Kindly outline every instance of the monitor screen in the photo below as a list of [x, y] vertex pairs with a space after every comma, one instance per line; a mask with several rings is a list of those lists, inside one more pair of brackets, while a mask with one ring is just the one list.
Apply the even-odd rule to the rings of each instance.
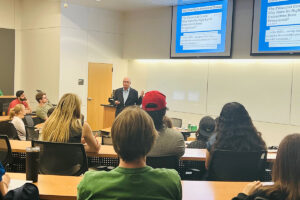
[[255, 0], [254, 9], [253, 27], [252, 40], [252, 54], [276, 54], [280, 53], [285, 54], [289, 54], [300, 53], [300, 0]]
[[172, 28], [171, 51], [171, 58], [190, 57], [205, 57], [216, 56], [229, 57], [231, 53], [231, 40], [232, 18], [233, 6], [232, 0], [205, 0], [201, 3], [185, 5], [180, 5], [173, 7]]

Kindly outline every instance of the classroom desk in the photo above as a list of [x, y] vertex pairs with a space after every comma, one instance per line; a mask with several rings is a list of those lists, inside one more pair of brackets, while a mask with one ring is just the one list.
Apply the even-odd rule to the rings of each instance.
[[[195, 131], [189, 131], [185, 129], [179, 128], [174, 127], [174, 129], [180, 132], [181, 132], [184, 137], [184, 140], [187, 141], [193, 141], [197, 138], [191, 138], [190, 135], [191, 133], [195, 133]], [[99, 130], [104, 134], [109, 135], [111, 131], [111, 127], [103, 129]]]
[[9, 120], [9, 116], [0, 116], [0, 122], [10, 121]]
[[[0, 122], [5, 122], [10, 121], [9, 116], [0, 116]], [[36, 118], [38, 116], [33, 115], [32, 118]]]
[[[229, 200], [238, 194], [248, 182], [223, 182], [201, 181], [182, 181], [183, 200], [197, 200], [201, 199], [208, 200]], [[50, 200], [50, 199], [61, 200], [76, 200], [77, 192], [77, 186], [83, 177], [60, 176], [52, 175], [39, 175], [37, 183], [34, 183], [39, 189], [41, 199], [45, 199]], [[11, 178], [14, 179], [25, 180], [25, 174], [21, 173], [8, 173]]]
[[[181, 160], [186, 160], [201, 161], [205, 161], [206, 155], [206, 150], [204, 149], [191, 149], [187, 148], [185, 149], [185, 153], [181, 158]], [[99, 157], [116, 158], [118, 157], [115, 151], [114, 150], [112, 145], [101, 145], [100, 151], [97, 153], [93, 153], [87, 152], [87, 156], [92, 157]], [[26, 147], [30, 147], [31, 145], [31, 141], [10, 140], [11, 148], [12, 148], [12, 152], [25, 153], [26, 151]], [[267, 161], [270, 162], [274, 161], [276, 158], [276, 153], [274, 152], [269, 152], [267, 156]]]
[[103, 132], [107, 134], [108, 135], [109, 135], [111, 131], [111, 127], [108, 128], [100, 129], [100, 132]]
[[[39, 175], [38, 178], [38, 182], [33, 184], [35, 184], [39, 189], [40, 197], [40, 199], [45, 200], [76, 200], [77, 192], [77, 186], [81, 180], [82, 178], [83, 177], [67, 176], [45, 175]], [[6, 173], [13, 179], [24, 180], [26, 179], [26, 175], [23, 173]]]

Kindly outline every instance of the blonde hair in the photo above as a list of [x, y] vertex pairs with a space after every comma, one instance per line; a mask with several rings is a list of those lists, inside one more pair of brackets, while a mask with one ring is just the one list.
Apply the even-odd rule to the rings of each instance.
[[10, 109], [9, 114], [10, 121], [12, 118], [13, 120], [13, 117], [17, 115], [24, 109], [25, 109], [25, 106], [22, 104], [17, 104], [14, 108]]
[[66, 142], [69, 140], [70, 132], [70, 128], [76, 131], [82, 131], [82, 126], [80, 122], [81, 112], [81, 108], [80, 110], [81, 103], [78, 96], [76, 94], [68, 93], [61, 98], [56, 108], [50, 116], [46, 121], [43, 129], [41, 137], [43, 141], [58, 142]]

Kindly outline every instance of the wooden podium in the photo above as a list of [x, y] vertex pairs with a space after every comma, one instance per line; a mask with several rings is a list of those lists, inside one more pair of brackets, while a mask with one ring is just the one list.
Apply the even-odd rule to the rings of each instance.
[[115, 118], [115, 115], [116, 107], [112, 105], [102, 104], [100, 105], [104, 107], [103, 118], [102, 117], [103, 121], [103, 129], [108, 128], [110, 128], [112, 125]]

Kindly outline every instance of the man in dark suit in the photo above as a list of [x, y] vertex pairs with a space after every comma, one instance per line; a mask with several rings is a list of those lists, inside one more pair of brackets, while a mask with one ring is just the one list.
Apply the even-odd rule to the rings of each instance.
[[126, 106], [137, 105], [141, 105], [143, 96], [144, 95], [144, 91], [141, 91], [141, 94], [139, 98], [138, 93], [135, 89], [134, 89], [130, 87], [131, 83], [131, 82], [130, 78], [126, 77], [123, 80], [123, 87], [116, 90], [114, 94], [114, 99], [116, 107], [116, 111], [115, 116], [117, 116]]

